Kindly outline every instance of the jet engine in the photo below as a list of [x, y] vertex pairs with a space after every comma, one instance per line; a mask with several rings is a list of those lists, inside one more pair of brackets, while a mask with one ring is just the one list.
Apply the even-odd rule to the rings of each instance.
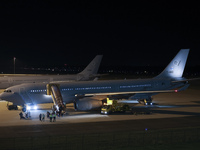
[[83, 110], [83, 111], [87, 110], [91, 110], [100, 109], [98, 108], [102, 107], [102, 101], [100, 100], [94, 100], [88, 99], [90, 100], [76, 100], [74, 103], [74, 109], [77, 110]]

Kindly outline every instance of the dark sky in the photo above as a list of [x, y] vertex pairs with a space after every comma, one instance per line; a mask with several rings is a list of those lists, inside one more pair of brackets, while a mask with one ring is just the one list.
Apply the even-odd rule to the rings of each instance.
[[96, 54], [104, 54], [103, 63], [105, 65], [163, 65], [167, 65], [181, 48], [189, 48], [191, 49], [188, 61], [188, 65], [200, 65], [199, 53], [200, 49], [200, 8], [198, 4], [179, 1], [181, 2], [171, 3], [167, 1], [142, 1], [138, 2], [101, 0], [97, 1], [81, 1], [75, 0], [63, 2], [48, 0], [9, 1], [5, 0], [0, 2], [0, 55], [0, 63], [4, 65], [8, 62], [12, 61], [15, 55], [17, 61], [27, 65], [60, 65], [65, 64], [76, 65], [78, 64], [85, 65], [91, 61]]

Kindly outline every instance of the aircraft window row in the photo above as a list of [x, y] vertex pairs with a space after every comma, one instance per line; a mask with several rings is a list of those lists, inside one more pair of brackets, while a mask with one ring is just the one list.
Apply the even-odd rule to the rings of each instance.
[[13, 91], [9, 90], [5, 90], [4, 92], [11, 93]]
[[29, 91], [32, 93], [39, 92], [46, 92], [48, 90], [45, 89], [43, 90], [33, 90]]
[[94, 90], [99, 89], [97, 90], [102, 89], [111, 89], [111, 87], [109, 86], [107, 87], [93, 87], [79, 88], [75, 88], [75, 90]]
[[148, 87], [152, 85], [150, 84], [145, 84], [141, 85], [129, 85], [125, 86], [127, 85], [123, 86], [120, 86], [120, 88], [129, 88], [142, 87]]
[[[102, 89], [111, 89], [111, 87], [109, 86], [107, 87], [93, 87], [79, 88], [75, 88], [75, 90], [94, 90], [99, 89], [97, 90]], [[41, 92], [45, 92], [48, 90], [44, 89], [46, 90], [30, 90], [31, 93]], [[62, 89], [62, 91], [71, 91], [74, 89], [72, 88], [65, 88], [67, 89]], [[4, 90], [4, 92], [5, 92], [5, 91]]]
[[74, 89], [72, 88], [65, 88], [67, 89], [62, 89], [62, 91], [70, 91]]

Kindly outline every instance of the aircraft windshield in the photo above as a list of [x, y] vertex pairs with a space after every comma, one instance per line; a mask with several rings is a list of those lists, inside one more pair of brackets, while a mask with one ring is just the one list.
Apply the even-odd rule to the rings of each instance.
[[13, 91], [9, 90], [5, 90], [4, 92], [11, 93]]

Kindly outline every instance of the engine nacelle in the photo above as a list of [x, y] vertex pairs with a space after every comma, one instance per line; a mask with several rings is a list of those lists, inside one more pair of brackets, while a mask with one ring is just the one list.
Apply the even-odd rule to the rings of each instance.
[[83, 111], [88, 110], [94, 110], [99, 108], [102, 107], [102, 101], [100, 100], [78, 100], [74, 102], [74, 109], [77, 110], [85, 110]]

